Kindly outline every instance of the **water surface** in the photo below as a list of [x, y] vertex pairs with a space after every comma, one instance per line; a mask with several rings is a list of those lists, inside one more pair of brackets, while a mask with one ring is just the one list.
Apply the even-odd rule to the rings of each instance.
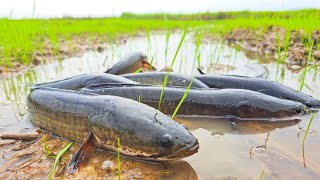
[[[173, 164], [159, 165], [124, 159], [121, 164], [123, 168], [123, 175], [128, 178], [152, 178], [157, 177], [161, 179], [205, 179], [258, 179], [264, 169], [264, 179], [320, 179], [320, 157], [318, 153], [320, 147], [319, 140], [320, 115], [316, 114], [305, 143], [306, 169], [303, 164], [301, 144], [305, 130], [309, 122], [310, 116], [305, 116], [298, 120], [281, 122], [259, 121], [232, 121], [224, 119], [213, 119], [206, 117], [177, 117], [177, 121], [186, 124], [200, 143], [199, 153]], [[119, 44], [109, 46], [107, 50], [101, 53], [90, 51], [79, 57], [75, 57], [35, 67], [23, 75], [5, 79], [0, 81], [0, 127], [2, 132], [19, 132], [25, 130], [25, 122], [19, 125], [14, 125], [21, 121], [23, 116], [27, 111], [25, 100], [31, 84], [58, 80], [86, 73], [93, 73], [102, 72], [110, 67], [123, 56], [134, 51], [142, 51], [147, 53], [149, 57], [155, 56], [153, 64], [159, 69], [169, 65], [173, 57], [181, 35], [175, 33], [171, 35], [169, 43], [167, 57], [165, 51], [165, 34], [160, 34], [151, 35], [151, 44], [149, 44], [147, 38], [143, 36], [126, 38]], [[238, 52], [234, 49], [224, 45], [204, 40], [200, 48], [203, 71], [210, 74], [233, 74], [255, 76], [261, 73], [260, 64], [267, 68], [268, 79], [277, 81], [299, 90], [301, 73], [290, 70], [285, 66], [280, 65], [277, 71], [277, 64], [263, 57], [259, 58], [248, 58], [245, 52]], [[196, 68], [195, 45], [193, 38], [189, 35], [181, 49], [173, 68], [174, 71], [189, 75], [197, 74]], [[94, 176], [103, 177], [116, 177], [114, 173], [106, 171], [101, 166], [105, 160], [116, 162], [115, 154], [97, 150], [91, 159], [90, 165], [80, 174], [84, 177]], [[303, 92], [320, 99], [319, 74], [313, 69], [307, 73], [306, 82], [308, 86], [303, 88]], [[62, 148], [61, 143], [66, 144], [66, 140], [53, 138], [49, 140], [52, 147], [58, 150]], [[43, 172], [50, 170], [50, 164], [53, 160], [42, 160], [38, 167], [40, 174], [40, 165], [47, 163]], [[4, 146], [0, 146], [0, 153], [5, 155], [5, 151]], [[0, 157], [0, 164], [5, 164], [6, 160]], [[71, 148], [71, 152], [76, 150], [77, 145]], [[249, 68], [255, 66], [260, 68]]]

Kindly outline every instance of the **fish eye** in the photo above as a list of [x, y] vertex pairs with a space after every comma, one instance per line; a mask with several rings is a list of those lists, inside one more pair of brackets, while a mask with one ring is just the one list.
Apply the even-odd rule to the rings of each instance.
[[164, 148], [169, 148], [173, 146], [173, 139], [171, 135], [167, 134], [166, 134], [161, 138], [160, 143], [161, 147]]

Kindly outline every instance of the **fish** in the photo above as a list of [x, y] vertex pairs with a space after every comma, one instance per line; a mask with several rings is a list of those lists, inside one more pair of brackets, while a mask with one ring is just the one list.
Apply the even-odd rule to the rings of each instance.
[[119, 61], [111, 68], [104, 72], [107, 73], [117, 75], [131, 73], [133, 73], [140, 69], [143, 70], [149, 70], [153, 71], [156, 70], [147, 60], [147, 56], [145, 53], [141, 52], [134, 52], [124, 57]]
[[[121, 75], [121, 76], [126, 78], [143, 84], [158, 85], [163, 85], [164, 78], [169, 74], [166, 72], [144, 72], [146, 73], [127, 74]], [[191, 81], [193, 80], [191, 88], [202, 88], [206, 89], [210, 88], [207, 85], [200, 81], [196, 79], [194, 79], [192, 77], [177, 73], [172, 73], [171, 71], [168, 78], [167, 85], [174, 86], [188, 87]]]
[[86, 74], [80, 75], [65, 79], [51, 82], [36, 84], [32, 86], [35, 87], [44, 87], [61, 89], [72, 90], [77, 90], [84, 87], [95, 84], [108, 83], [126, 83], [137, 84], [137, 82], [118, 76], [110, 74], [102, 73], [98, 73], [96, 74]]
[[120, 153], [131, 158], [140, 159], [150, 161], [175, 161], [191, 155], [197, 152], [199, 147], [198, 140], [182, 125], [178, 123], [159, 111], [144, 104], [128, 99], [120, 97], [107, 95], [98, 95], [76, 91], [50, 88], [33, 88], [27, 98], [30, 122], [34, 125], [57, 135], [83, 144], [72, 159], [81, 159], [81, 155], [86, 154], [80, 152], [81, 148], [89, 149], [84, 145], [90, 143], [95, 147], [103, 148], [114, 152], [118, 151], [117, 139], [121, 139], [120, 149]]
[[[277, 98], [253, 91], [241, 89], [219, 89], [215, 90], [197, 89], [189, 89], [187, 96], [176, 114], [189, 115], [206, 115], [220, 117], [251, 118], [281, 118], [301, 115], [309, 113], [309, 108], [301, 103]], [[109, 95], [118, 96], [135, 100], [155, 108], [158, 108], [158, 104], [162, 90], [162, 86], [154, 86], [138, 84], [101, 84], [99, 85], [93, 85], [80, 89], [79, 91], [103, 95]], [[165, 87], [164, 92], [159, 110], [166, 114], [173, 114], [183, 96], [185, 89], [172, 87]]]
[[320, 108], [320, 101], [317, 99], [303, 93], [297, 91], [285, 85], [264, 79], [260, 78], [251, 78], [242, 76], [228, 75], [196, 75], [196, 79], [200, 80], [211, 88], [228, 89], [228, 88], [233, 89], [245, 89], [254, 91], [258, 92], [275, 97], [299, 102], [304, 104], [309, 107], [316, 108]]

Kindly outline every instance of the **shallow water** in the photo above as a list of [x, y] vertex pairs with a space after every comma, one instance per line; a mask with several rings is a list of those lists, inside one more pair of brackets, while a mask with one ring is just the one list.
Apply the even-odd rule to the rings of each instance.
[[[160, 165], [134, 161], [129, 159], [122, 159], [121, 164], [123, 177], [130, 178], [143, 178], [148, 179], [155, 177], [162, 179], [206, 179], [258, 179], [264, 169], [264, 179], [287, 179], [291, 178], [298, 179], [320, 179], [320, 157], [318, 153], [320, 146], [318, 142], [320, 135], [318, 134], [320, 114], [316, 114], [305, 142], [306, 169], [303, 164], [301, 144], [305, 130], [309, 122], [310, 116], [301, 117], [301, 120], [296, 120], [281, 122], [255, 121], [231, 121], [223, 119], [213, 119], [201, 117], [177, 117], [177, 121], [186, 124], [200, 143], [199, 153], [173, 164]], [[0, 132], [9, 132], [32, 131], [24, 128], [29, 127], [26, 120], [17, 125], [27, 111], [25, 99], [31, 84], [57, 80], [85, 73], [103, 72], [126, 54], [135, 51], [146, 51], [149, 57], [155, 56], [153, 64], [160, 69], [170, 64], [182, 35], [173, 33], [170, 38], [167, 59], [165, 55], [165, 34], [155, 34], [151, 36], [151, 46], [145, 36], [126, 38], [119, 44], [110, 46], [104, 53], [88, 52], [81, 57], [76, 57], [39, 66], [30, 70], [25, 74], [0, 81]], [[204, 72], [212, 74], [218, 73], [254, 76], [261, 74], [261, 67], [254, 64], [260, 63], [267, 68], [268, 75], [267, 79], [274, 80], [299, 90], [300, 85], [300, 72], [296, 72], [280, 65], [277, 73], [277, 64], [266, 60], [268, 58], [248, 58], [246, 54], [224, 45], [204, 41], [200, 47], [201, 55], [201, 65]], [[173, 67], [174, 71], [190, 75], [196, 74], [195, 47], [194, 41], [190, 35], [183, 45]], [[116, 178], [115, 170], [108, 171], [101, 168], [105, 160], [112, 161], [116, 167], [115, 154], [97, 151], [90, 160], [90, 165], [81, 172], [81, 177], [95, 176], [99, 177]], [[4, 177], [8, 174], [18, 176], [24, 173], [30, 177], [34, 174], [39, 177], [46, 177], [54, 160], [41, 157], [43, 159], [33, 164], [40, 171], [36, 173], [28, 167], [18, 171], [7, 171], [0, 173], [0, 177]], [[309, 88], [304, 87], [302, 91], [320, 99], [320, 91], [319, 74], [313, 69], [307, 73], [306, 83]], [[69, 141], [52, 138], [49, 144], [58, 151]], [[13, 145], [0, 145], [0, 154], [6, 154]], [[7, 162], [2, 156], [0, 164], [3, 168]], [[36, 147], [39, 151], [43, 152], [42, 143]], [[70, 153], [76, 150], [77, 145], [72, 147]], [[266, 148], [260, 147], [255, 147], [266, 144]], [[33, 154], [35, 159], [38, 154]]]

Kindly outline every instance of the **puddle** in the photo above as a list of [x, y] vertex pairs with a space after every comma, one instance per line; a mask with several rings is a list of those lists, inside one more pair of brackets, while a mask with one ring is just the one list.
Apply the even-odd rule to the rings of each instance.
[[[305, 147], [306, 169], [303, 165], [302, 154], [302, 140], [311, 116], [302, 117], [301, 121], [297, 120], [282, 122], [237, 122], [218, 119], [187, 117], [177, 117], [177, 120], [187, 125], [191, 131], [200, 143], [200, 148], [198, 153], [181, 161], [167, 164], [153, 164], [126, 159], [122, 157], [121, 161], [122, 173], [123, 178], [141, 178], [148, 179], [157, 177], [160, 179], [258, 179], [264, 169], [264, 179], [287, 179], [291, 178], [298, 179], [320, 179], [320, 157], [317, 152], [320, 147], [319, 140], [320, 114], [316, 114], [311, 126], [311, 130], [305, 141]], [[147, 37], [134, 37], [127, 39], [125, 43], [111, 46], [103, 53], [87, 52], [81, 57], [71, 58], [36, 67], [30, 70], [25, 74], [0, 81], [0, 132], [11, 132], [30, 131], [34, 129], [24, 129], [29, 126], [23, 115], [27, 112], [25, 99], [31, 84], [62, 79], [81, 74], [102, 72], [110, 67], [125, 54], [135, 51], [145, 51], [150, 58], [155, 55], [153, 64], [160, 69], [170, 64], [180, 40], [180, 34], [172, 34], [169, 41], [167, 59], [165, 53], [165, 34], [153, 34], [149, 45]], [[267, 79], [274, 80], [296, 89], [300, 87], [300, 74], [280, 65], [277, 74], [277, 63], [266, 61], [265, 57], [252, 59], [248, 58], [248, 54], [223, 45], [205, 42], [200, 46], [201, 58], [201, 64], [204, 72], [212, 74], [218, 73], [256, 76], [261, 73], [261, 66], [251, 65], [260, 63], [267, 68], [268, 75]], [[117, 178], [116, 171], [117, 162], [116, 155], [105, 151], [97, 150], [90, 160], [90, 165], [80, 173], [78, 177], [102, 177], [106, 179]], [[191, 75], [197, 73], [196, 69], [197, 63], [195, 57], [196, 46], [190, 35], [182, 46], [173, 68], [175, 72]], [[19, 170], [1, 172], [0, 177], [35, 177], [44, 178], [48, 175], [54, 160], [44, 156], [40, 157], [41, 161]], [[307, 73], [306, 82], [308, 88], [304, 87], [303, 92], [320, 99], [319, 74], [313, 69]], [[0, 145], [0, 167], [7, 164], [2, 155], [6, 155], [7, 151], [19, 142]], [[69, 141], [52, 138], [47, 141], [57, 152]], [[113, 162], [115, 169], [103, 169], [102, 164], [107, 160]], [[25, 157], [24, 161], [34, 158], [38, 158], [37, 154], [32, 154]], [[40, 152], [44, 153], [42, 141], [38, 146]], [[68, 153], [74, 152], [79, 145], [74, 145]], [[261, 145], [266, 145], [266, 148], [261, 148]], [[34, 171], [35, 167], [40, 171]]]

